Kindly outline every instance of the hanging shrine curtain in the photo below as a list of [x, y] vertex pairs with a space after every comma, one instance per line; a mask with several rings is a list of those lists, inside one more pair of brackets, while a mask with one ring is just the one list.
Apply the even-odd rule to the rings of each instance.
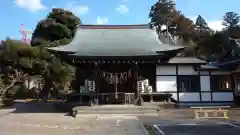
[[108, 84], [124, 83], [125, 82], [130, 78], [132, 78], [131, 70], [127, 70], [129, 71], [118, 73], [114, 73], [110, 72], [100, 71], [100, 78], [104, 79]]

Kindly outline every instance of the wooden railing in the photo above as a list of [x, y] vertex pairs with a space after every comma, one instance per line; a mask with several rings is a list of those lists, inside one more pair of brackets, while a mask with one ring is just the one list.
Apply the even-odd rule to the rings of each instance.
[[195, 115], [195, 119], [201, 119], [216, 118], [222, 118], [226, 119], [230, 118], [228, 116], [228, 110], [226, 110], [226, 108], [230, 108], [230, 106], [207, 106], [203, 107], [191, 107], [193, 110]]

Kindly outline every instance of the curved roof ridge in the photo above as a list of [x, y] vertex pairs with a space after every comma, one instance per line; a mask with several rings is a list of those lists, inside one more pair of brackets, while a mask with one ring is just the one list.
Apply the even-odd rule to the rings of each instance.
[[125, 25], [86, 25], [82, 24], [78, 26], [78, 28], [85, 29], [150, 29], [149, 24], [141, 24]]
[[154, 30], [150, 29], [149, 25], [143, 24], [145, 25], [138, 25], [80, 25], [80, 28], [77, 29], [75, 36], [72, 41], [72, 42], [67, 45], [53, 48], [49, 48], [52, 50], [68, 52], [75, 52], [79, 56], [155, 56], [162, 55], [157, 52], [161, 52], [180, 49], [185, 47], [175, 45], [165, 44], [160, 41], [157, 34]]

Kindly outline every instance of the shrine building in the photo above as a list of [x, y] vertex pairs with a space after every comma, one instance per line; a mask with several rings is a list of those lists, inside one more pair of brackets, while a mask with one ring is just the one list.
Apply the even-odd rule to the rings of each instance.
[[120, 103], [131, 104], [136, 97], [141, 96], [145, 102], [151, 101], [156, 102], [161, 101], [161, 96], [165, 94], [171, 94], [173, 99], [180, 103], [230, 103], [234, 102], [234, 85], [232, 79], [232, 72], [224, 70], [217, 70], [210, 68], [203, 68], [208, 62], [192, 57], [177, 57], [177, 54], [185, 48], [183, 46], [177, 45], [166, 44], [160, 40], [167, 37], [163, 37], [159, 38], [155, 30], [150, 29], [148, 25], [80, 25], [73, 40], [68, 45], [48, 48], [50, 52], [52, 52], [65, 61], [76, 66], [76, 84], [75, 91], [78, 93], [84, 93], [88, 91], [95, 91], [97, 94], [97, 99], [99, 104], [105, 104]]

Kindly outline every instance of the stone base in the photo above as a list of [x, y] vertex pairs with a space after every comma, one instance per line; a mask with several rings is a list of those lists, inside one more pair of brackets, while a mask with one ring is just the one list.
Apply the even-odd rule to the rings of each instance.
[[165, 108], [178, 108], [178, 105], [174, 103], [169, 103], [167, 104], [163, 104], [162, 107]]
[[77, 110], [79, 115], [84, 114], [149, 114], [158, 113], [159, 107], [157, 106], [145, 106], [129, 105], [125, 104], [127, 105], [102, 105], [90, 107], [86, 106], [77, 106], [73, 108], [73, 110]]

